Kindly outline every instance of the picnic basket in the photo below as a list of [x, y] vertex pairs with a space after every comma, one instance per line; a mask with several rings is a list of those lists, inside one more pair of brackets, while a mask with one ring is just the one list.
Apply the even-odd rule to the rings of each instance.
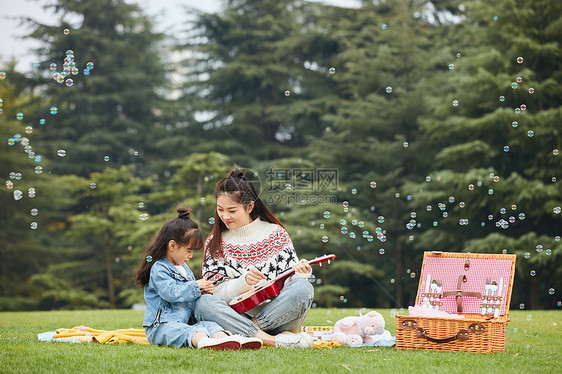
[[484, 353], [493, 353], [505, 350], [505, 338], [506, 328], [509, 321], [509, 311], [515, 268], [516, 255], [439, 252], [425, 252], [416, 300], [416, 306], [436, 309], [452, 314], [456, 314], [465, 318], [432, 317], [396, 315], [396, 349], [417, 349], [435, 351], [462, 351]]

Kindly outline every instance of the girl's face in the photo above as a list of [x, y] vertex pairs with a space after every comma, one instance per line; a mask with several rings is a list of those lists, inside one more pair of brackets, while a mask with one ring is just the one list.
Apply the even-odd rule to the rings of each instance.
[[167, 252], [166, 257], [170, 262], [176, 266], [182, 265], [188, 261], [193, 257], [193, 251], [189, 245], [189, 243], [182, 245], [177, 244], [173, 239], [168, 244], [168, 248]]
[[219, 217], [229, 230], [235, 230], [252, 222], [252, 218], [249, 216], [254, 206], [254, 202], [251, 202], [246, 206], [240, 203], [235, 202], [226, 194], [220, 194], [217, 198], [217, 212]]

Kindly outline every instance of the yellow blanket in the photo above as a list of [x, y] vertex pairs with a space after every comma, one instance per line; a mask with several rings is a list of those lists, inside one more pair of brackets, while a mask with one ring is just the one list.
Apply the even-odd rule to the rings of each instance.
[[96, 342], [102, 344], [118, 344], [131, 343], [145, 345], [150, 345], [143, 329], [126, 329], [109, 331], [105, 330], [97, 330], [84, 326], [78, 326], [70, 329], [62, 328], [56, 330], [54, 338], [64, 340], [77, 340], [85, 342]]

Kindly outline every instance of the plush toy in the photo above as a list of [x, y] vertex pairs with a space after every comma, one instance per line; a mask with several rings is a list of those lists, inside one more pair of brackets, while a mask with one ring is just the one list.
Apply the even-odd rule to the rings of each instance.
[[335, 324], [331, 340], [345, 345], [356, 346], [364, 344], [372, 344], [376, 340], [372, 337], [378, 335], [385, 333], [385, 322], [383, 316], [379, 313], [375, 311], [370, 311], [364, 315], [360, 313], [359, 317], [353, 316], [349, 316], [339, 320]]

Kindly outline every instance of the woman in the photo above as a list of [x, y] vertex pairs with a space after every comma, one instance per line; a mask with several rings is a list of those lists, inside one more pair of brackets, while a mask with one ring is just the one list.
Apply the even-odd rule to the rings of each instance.
[[[296, 348], [314, 348], [314, 343], [307, 333], [297, 333], [312, 303], [313, 297], [313, 288], [308, 279], [312, 273], [311, 267], [306, 260], [299, 261], [290, 238], [282, 224], [264, 204], [258, 196], [254, 187], [245, 174], [235, 167], [233, 171], [217, 185], [214, 195], [216, 199], [215, 223], [213, 229], [206, 242], [201, 275], [215, 284], [214, 295], [204, 294], [196, 303], [195, 316], [198, 321], [214, 321], [227, 330], [248, 337], [260, 338], [265, 346], [276, 346]], [[243, 314], [239, 314], [227, 304], [234, 298], [251, 289], [259, 283], [275, 279], [277, 275], [291, 267], [296, 273], [288, 278], [283, 289], [274, 299], [266, 301]]]

